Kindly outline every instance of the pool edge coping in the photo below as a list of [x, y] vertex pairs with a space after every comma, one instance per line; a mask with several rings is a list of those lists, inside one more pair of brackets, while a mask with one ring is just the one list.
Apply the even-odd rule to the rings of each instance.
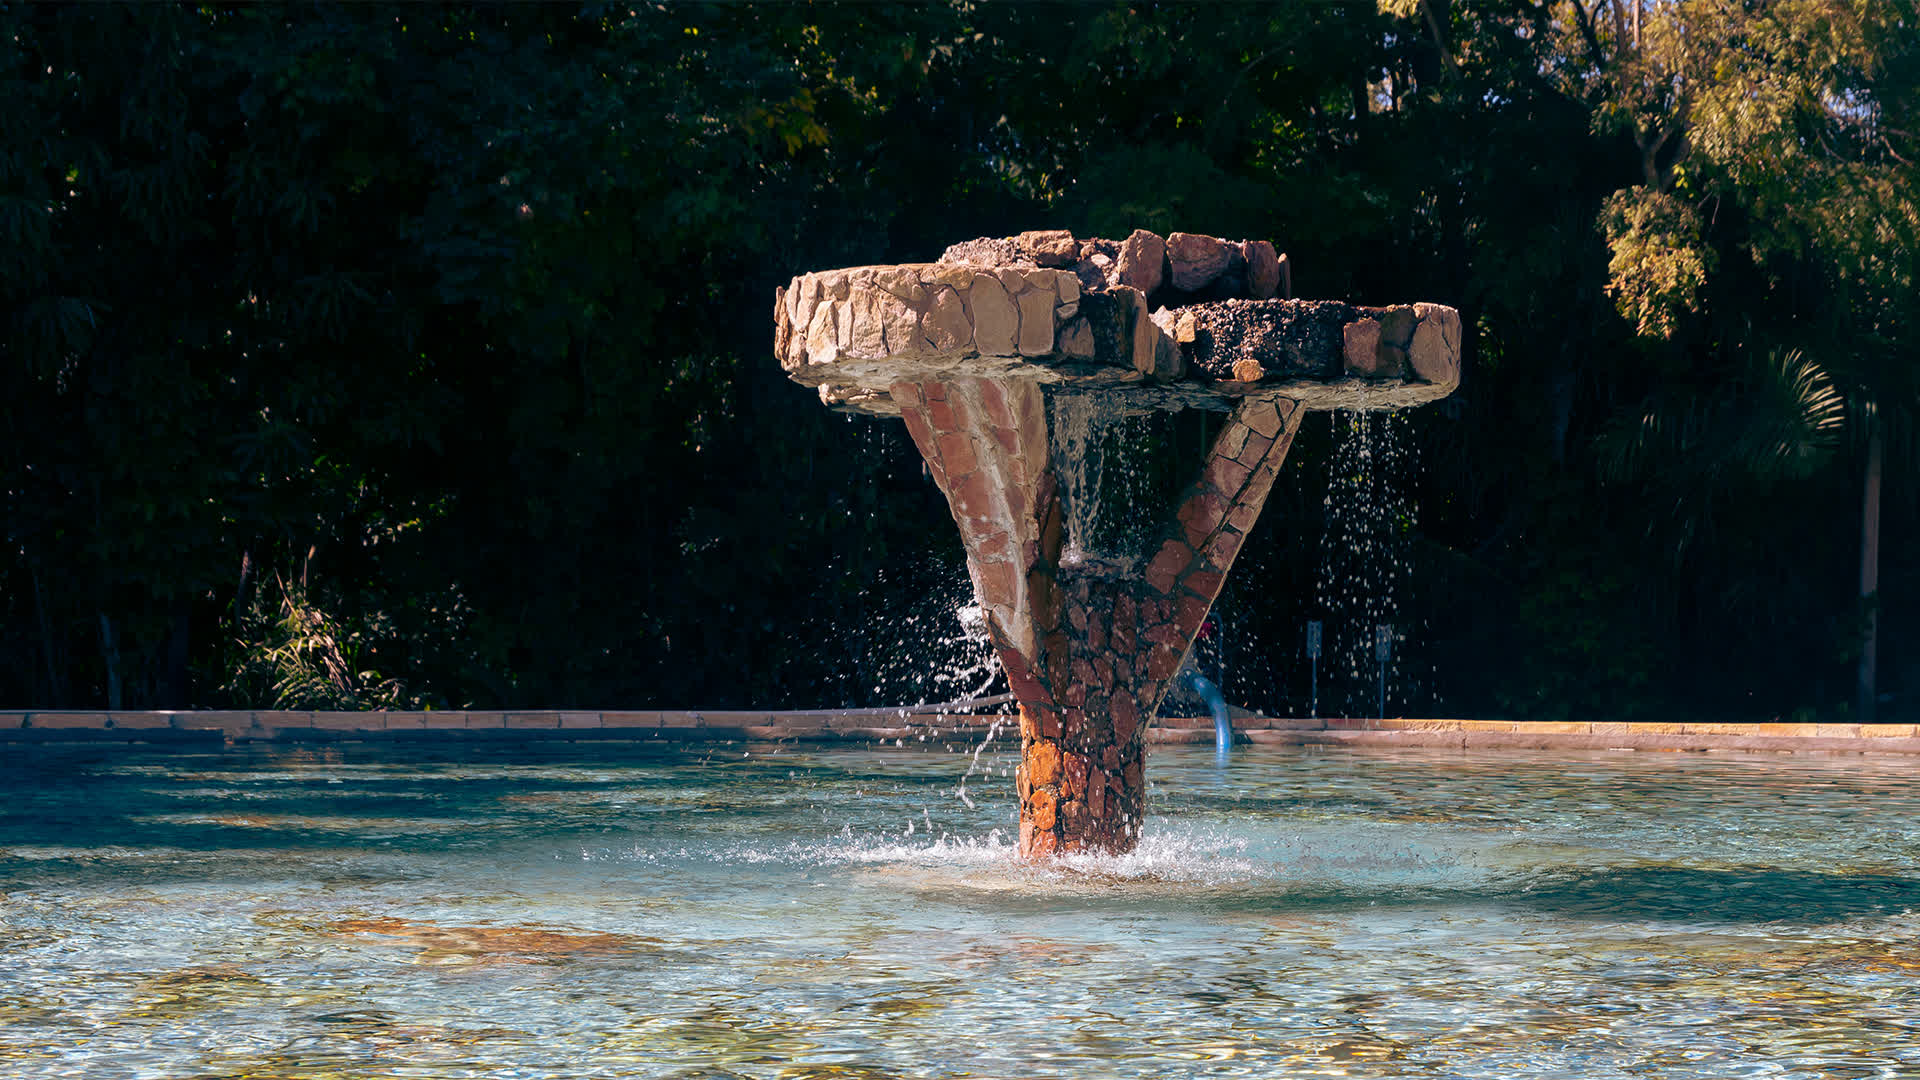
[[[1004, 736], [1012, 726], [1009, 716], [929, 713], [909, 708], [890, 713], [884, 710], [459, 710], [404, 712], [348, 712], [264, 710], [197, 711], [112, 711], [0, 710], [0, 746], [60, 742], [151, 744], [314, 740], [528, 738], [837, 743], [979, 742], [999, 726]], [[1314, 719], [1244, 716], [1232, 721], [1239, 742], [1272, 745], [1396, 748], [1643, 750], [1730, 750], [1776, 752], [1862, 752], [1920, 754], [1920, 725], [1774, 722], [1496, 721], [1434, 718]], [[1210, 718], [1172, 717], [1157, 719], [1146, 735], [1155, 744], [1212, 743], [1215, 732]]]

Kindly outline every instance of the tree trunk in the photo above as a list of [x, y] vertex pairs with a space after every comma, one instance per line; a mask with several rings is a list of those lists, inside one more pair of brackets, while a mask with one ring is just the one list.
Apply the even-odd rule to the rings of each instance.
[[107, 709], [116, 711], [123, 708], [123, 697], [118, 644], [109, 615], [101, 611], [98, 615], [101, 636], [102, 652], [106, 670]]
[[1877, 619], [1878, 563], [1880, 520], [1880, 501], [1884, 448], [1882, 434], [1877, 429], [1870, 435], [1864, 483], [1861, 540], [1860, 598], [1865, 617], [1864, 633], [1857, 668], [1857, 720], [1862, 723], [1874, 723], [1876, 710]]
[[30, 564], [28, 569], [34, 595], [36, 613], [41, 635], [44, 660], [47, 672], [47, 706], [56, 709], [66, 707], [67, 697], [66, 685], [58, 655], [58, 651], [37, 568]]
[[162, 708], [180, 710], [189, 708], [191, 695], [190, 678], [190, 650], [191, 616], [187, 602], [183, 599], [175, 599], [169, 619], [169, 629], [165, 639], [158, 705]]

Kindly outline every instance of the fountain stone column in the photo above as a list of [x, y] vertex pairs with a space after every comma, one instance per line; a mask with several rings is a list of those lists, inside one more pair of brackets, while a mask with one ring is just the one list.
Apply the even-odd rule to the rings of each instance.
[[[957, 245], [938, 263], [802, 274], [776, 295], [776, 350], [791, 378], [817, 387], [826, 404], [877, 416], [901, 415], [961, 531], [974, 590], [1021, 716], [1020, 851], [1030, 857], [1077, 851], [1125, 852], [1137, 844], [1145, 808], [1144, 734], [1255, 522], [1309, 408], [1403, 406], [1444, 397], [1458, 380], [1459, 320], [1452, 308], [1425, 304], [1378, 308], [1274, 298], [1286, 274], [1271, 245], [1175, 233], [1166, 240], [1138, 230], [1125, 241], [1079, 240], [1059, 231]], [[1229, 414], [1184, 496], [1160, 527], [1138, 572], [1063, 562], [1065, 511], [1048, 435], [1046, 394], [1060, 388], [1121, 395], [1134, 407], [1221, 409]]]

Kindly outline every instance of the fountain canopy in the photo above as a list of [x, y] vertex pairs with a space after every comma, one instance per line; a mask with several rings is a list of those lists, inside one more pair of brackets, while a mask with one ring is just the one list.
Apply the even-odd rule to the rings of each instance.
[[[1036, 858], [1071, 851], [1126, 851], [1137, 843], [1145, 809], [1144, 728], [1153, 720], [1261, 509], [1309, 409], [1398, 408], [1442, 398], [1458, 384], [1461, 325], [1454, 309], [1429, 303], [1378, 307], [1290, 299], [1288, 261], [1269, 243], [1137, 230], [1124, 240], [1083, 240], [1058, 229], [956, 244], [938, 262], [803, 273], [775, 296], [775, 350], [785, 371], [836, 408], [903, 419], [960, 532], [977, 601], [1021, 715], [1020, 851]], [[1196, 407], [1228, 411], [1185, 493], [1130, 556], [1113, 561], [1079, 558], [1063, 543], [1074, 452], [1050, 442], [1048, 397], [1065, 394], [1125, 412]]]
[[823, 403], [880, 417], [901, 415], [893, 384], [968, 377], [1011, 378], [1119, 395], [1130, 408], [1228, 408], [1241, 399], [1289, 399], [1312, 409], [1399, 408], [1446, 397], [1458, 383], [1461, 327], [1456, 310], [1428, 302], [1370, 308], [1342, 302], [1290, 299], [1289, 261], [1267, 241], [1233, 241], [1176, 231], [1166, 238], [1138, 229], [1123, 241], [1075, 238], [1063, 229], [955, 244], [935, 263], [859, 267], [802, 274], [775, 295], [775, 350], [785, 371], [797, 382], [817, 387]]

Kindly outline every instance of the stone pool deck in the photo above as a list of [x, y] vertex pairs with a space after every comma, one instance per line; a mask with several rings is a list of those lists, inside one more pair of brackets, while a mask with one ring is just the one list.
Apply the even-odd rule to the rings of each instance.
[[[979, 743], [998, 727], [1002, 739], [1018, 738], [1013, 717], [869, 709], [768, 712], [750, 710], [322, 712], [256, 711], [0, 711], [0, 748], [36, 743], [189, 744], [283, 741], [470, 739], [655, 740], [899, 744], [919, 742]], [[1551, 722], [1428, 719], [1297, 719], [1248, 716], [1234, 719], [1237, 739], [1252, 744], [1483, 749], [1920, 753], [1920, 727], [1914, 724]], [[1148, 743], [1212, 743], [1214, 736], [1211, 718], [1159, 718], [1146, 733]]]

